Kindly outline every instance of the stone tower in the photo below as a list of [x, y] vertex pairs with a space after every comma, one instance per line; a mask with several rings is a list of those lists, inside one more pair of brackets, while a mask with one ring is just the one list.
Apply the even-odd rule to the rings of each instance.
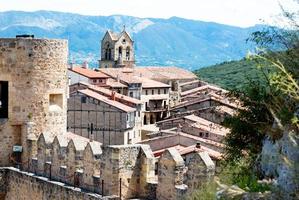
[[135, 63], [134, 48], [134, 43], [132, 39], [128, 33], [125, 29], [119, 34], [111, 32], [113, 31], [108, 30], [104, 36], [101, 42], [101, 59], [99, 62], [99, 67], [102, 68], [114, 68], [127, 67], [131, 68], [134, 67]]
[[24, 162], [34, 154], [30, 145], [41, 133], [46, 132], [54, 136], [66, 133], [66, 111], [67, 89], [67, 63], [68, 47], [66, 40], [62, 40], [36, 39], [32, 36], [24, 35], [26, 36], [17, 36], [17, 38], [5, 38], [0, 39], [0, 143], [1, 147], [0, 156], [0, 166], [5, 166], [10, 165], [17, 160], [20, 162]]

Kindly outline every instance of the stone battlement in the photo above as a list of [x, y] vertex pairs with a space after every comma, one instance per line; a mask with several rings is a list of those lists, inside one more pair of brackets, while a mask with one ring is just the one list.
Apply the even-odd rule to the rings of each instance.
[[120, 199], [116, 196], [108, 196], [102, 197], [101, 195], [87, 192], [78, 188], [60, 183], [61, 182], [52, 181], [44, 177], [38, 176], [32, 173], [24, 172], [12, 167], [4, 167], [0, 169], [0, 199], [12, 200], [19, 199], [29, 199], [33, 200], [38, 199], [56, 199], [89, 200], [116, 200]]
[[21, 166], [26, 170], [47, 178], [58, 181], [81, 188], [85, 190], [109, 196], [113, 195], [121, 197], [123, 199], [134, 198], [157, 199], [180, 199], [182, 196], [190, 193], [208, 180], [214, 175], [215, 169], [214, 163], [206, 152], [196, 152], [189, 155], [188, 162], [185, 162], [179, 153], [174, 147], [166, 150], [157, 161], [148, 145], [124, 145], [102, 146], [101, 143], [70, 133], [53, 137], [51, 134], [43, 133], [32, 147], [37, 150], [28, 163]]

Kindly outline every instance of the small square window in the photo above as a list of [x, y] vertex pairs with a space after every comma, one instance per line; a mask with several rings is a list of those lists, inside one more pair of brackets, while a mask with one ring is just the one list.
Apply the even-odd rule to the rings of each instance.
[[86, 98], [87, 100], [86, 96], [82, 96], [81, 99], [81, 103], [86, 103]]
[[61, 94], [50, 94], [49, 97], [49, 103], [50, 109], [48, 110], [53, 111], [58, 109], [62, 109], [63, 107], [63, 95]]

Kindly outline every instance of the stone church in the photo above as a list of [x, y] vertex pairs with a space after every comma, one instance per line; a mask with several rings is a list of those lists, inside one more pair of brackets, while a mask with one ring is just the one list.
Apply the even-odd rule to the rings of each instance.
[[134, 43], [132, 39], [128, 33], [124, 28], [122, 32], [118, 34], [108, 30], [104, 36], [101, 43], [101, 59], [99, 62], [100, 68], [116, 68], [127, 67], [131, 68], [134, 67], [135, 63], [134, 53], [134, 49], [133, 45]]

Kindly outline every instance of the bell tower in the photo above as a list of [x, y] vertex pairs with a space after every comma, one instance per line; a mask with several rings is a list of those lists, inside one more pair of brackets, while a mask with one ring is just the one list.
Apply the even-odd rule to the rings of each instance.
[[118, 34], [108, 30], [104, 36], [101, 42], [101, 59], [99, 62], [99, 67], [102, 68], [120, 68], [127, 67], [131, 68], [135, 66], [134, 44], [134, 42], [129, 34], [125, 29], [125, 25], [124, 28], [122, 32]]

